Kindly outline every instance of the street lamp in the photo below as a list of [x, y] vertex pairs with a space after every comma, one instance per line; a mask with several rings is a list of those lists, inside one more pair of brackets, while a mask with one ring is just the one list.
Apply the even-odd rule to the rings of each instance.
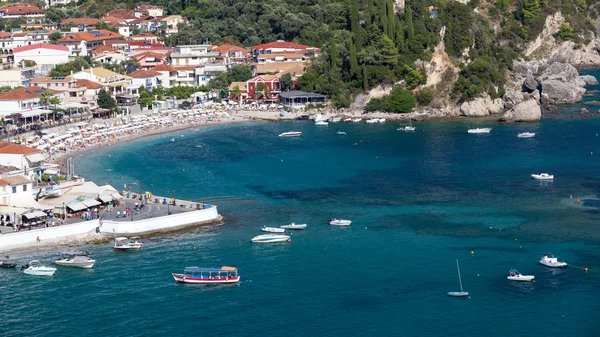
[[63, 220], [66, 220], [66, 211], [65, 204], [64, 202], [62, 203], [63, 207]]

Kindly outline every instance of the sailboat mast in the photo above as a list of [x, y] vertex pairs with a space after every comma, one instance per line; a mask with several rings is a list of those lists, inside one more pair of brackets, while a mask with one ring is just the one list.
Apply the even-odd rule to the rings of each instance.
[[458, 260], [456, 260], [457, 268], [458, 273], [459, 281], [461, 292], [463, 292], [462, 282], [461, 277], [459, 266]]

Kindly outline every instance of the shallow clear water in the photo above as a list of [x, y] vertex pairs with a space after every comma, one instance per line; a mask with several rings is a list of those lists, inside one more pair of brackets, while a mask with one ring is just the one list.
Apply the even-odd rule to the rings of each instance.
[[[319, 128], [308, 122], [260, 123], [214, 127], [156, 136], [95, 151], [77, 160], [76, 172], [100, 184], [110, 181], [115, 187], [138, 179], [143, 189], [153, 193], [215, 203], [225, 218], [224, 225], [150, 238], [141, 252], [114, 253], [110, 244], [84, 246], [99, 261], [93, 270], [60, 269], [53, 278], [36, 278], [0, 269], [0, 334], [4, 336], [164, 335], [169, 334], [263, 335], [277, 336], [394, 334], [411, 336], [470, 335], [504, 336], [514, 328], [522, 336], [597, 336], [600, 290], [599, 219], [600, 119], [569, 119], [578, 106], [570, 106], [536, 124], [508, 125], [483, 121], [418, 123], [416, 133], [396, 132], [398, 125], [336, 124]], [[239, 285], [219, 286], [176, 285], [170, 274], [192, 265], [208, 267], [237, 266], [244, 280]], [[253, 245], [248, 241], [265, 225], [277, 226], [292, 221], [309, 224], [305, 231], [293, 232], [291, 244]], [[545, 250], [574, 265], [564, 270], [548, 270], [537, 263]], [[454, 259], [460, 260], [464, 288], [472, 294], [468, 299], [448, 298], [446, 292], [459, 290]], [[519, 284], [505, 280], [510, 267], [536, 276], [537, 283]], [[17, 259], [22, 264], [34, 257], [51, 263], [54, 250], [19, 255]], [[351, 228], [335, 228], [326, 223], [331, 216], [353, 219]], [[467, 135], [466, 128], [478, 125], [493, 126], [490, 135]], [[529, 177], [537, 171], [556, 175], [555, 182], [541, 183]], [[303, 131], [301, 138], [280, 139], [276, 134], [290, 130]], [[536, 131], [535, 139], [518, 139], [517, 132]], [[334, 135], [339, 129], [348, 132], [347, 136]], [[587, 273], [578, 267], [590, 267]]]

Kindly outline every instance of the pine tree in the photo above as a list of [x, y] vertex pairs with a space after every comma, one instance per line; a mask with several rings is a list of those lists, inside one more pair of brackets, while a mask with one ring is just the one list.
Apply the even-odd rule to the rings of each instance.
[[405, 20], [407, 31], [407, 36], [410, 41], [414, 38], [414, 29], [412, 13], [411, 7], [408, 5], [406, 5], [405, 12]]
[[358, 75], [359, 70], [358, 68], [357, 49], [354, 43], [350, 42], [349, 59], [350, 68], [350, 72], [351, 76], [355, 76]]
[[335, 45], [335, 43], [331, 43], [330, 48], [330, 68], [333, 72], [336, 68], [337, 70], [337, 58], [338, 54], [337, 53], [337, 49]]
[[368, 90], [368, 78], [367, 73], [366, 64], [363, 63], [363, 90], [366, 91]]
[[453, 23], [449, 22], [444, 36], [445, 49], [448, 54], [449, 55], [457, 57], [456, 53], [455, 49], [456, 49], [453, 37], [453, 31], [452, 24]]
[[522, 8], [524, 23], [529, 24], [533, 23], [538, 17], [541, 11], [539, 0], [523, 0], [523, 8]]
[[404, 32], [404, 28], [397, 17], [396, 16], [395, 33], [395, 37], [394, 41], [396, 46], [398, 50], [403, 50], [404, 48], [404, 37], [405, 39]]

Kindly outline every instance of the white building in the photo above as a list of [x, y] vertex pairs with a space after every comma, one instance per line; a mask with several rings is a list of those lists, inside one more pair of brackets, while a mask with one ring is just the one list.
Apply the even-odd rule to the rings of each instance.
[[49, 72], [55, 65], [66, 63], [69, 61], [69, 51], [68, 47], [42, 43], [13, 48], [14, 62], [18, 63], [24, 60], [28, 60], [35, 61], [39, 70], [43, 73]]
[[43, 91], [49, 90], [55, 93], [54, 91], [45, 88], [34, 86], [29, 87], [23, 87], [15, 89], [9, 92], [1, 93], [0, 96], [0, 115], [6, 119], [6, 116], [14, 113], [18, 113], [25, 117], [38, 116], [42, 113], [52, 112], [42, 109], [46, 107], [44, 102], [39, 101]]
[[58, 5], [66, 5], [72, 3], [77, 3], [77, 0], [46, 0], [48, 7], [50, 7]]
[[201, 64], [213, 62], [218, 54], [218, 53], [212, 51], [211, 45], [186, 45], [182, 46], [175, 47], [175, 51], [171, 55], [171, 65], [176, 66], [196, 66]]
[[157, 86], [161, 73], [153, 70], [138, 70], [128, 75], [132, 78], [132, 83], [131, 87], [137, 89], [141, 87], [152, 88]]

